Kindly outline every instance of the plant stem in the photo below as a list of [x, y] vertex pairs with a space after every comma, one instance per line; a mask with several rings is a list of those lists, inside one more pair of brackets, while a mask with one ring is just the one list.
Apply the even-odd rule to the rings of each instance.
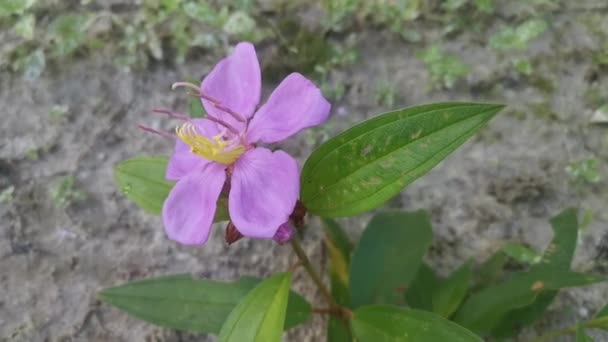
[[333, 297], [328, 289], [323, 282], [320, 276], [317, 272], [313, 267], [310, 261], [298, 240], [295, 236], [291, 241], [291, 245], [295, 253], [299, 259], [301, 264], [310, 276], [317, 286], [321, 293], [323, 295], [330, 306], [330, 308], [335, 309], [339, 312], [342, 310]]

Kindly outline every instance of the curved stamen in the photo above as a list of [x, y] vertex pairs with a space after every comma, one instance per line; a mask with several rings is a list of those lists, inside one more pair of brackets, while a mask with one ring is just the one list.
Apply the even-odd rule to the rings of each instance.
[[240, 131], [226, 122], [222, 120], [216, 118], [208, 114], [206, 118], [207, 119], [220, 125], [224, 127], [234, 134], [237, 135], [241, 134], [240, 133]]
[[138, 123], [138, 128], [139, 128], [144, 131], [150, 133], [162, 136], [163, 137], [171, 139], [175, 139], [177, 137], [172, 134], [167, 132], [156, 130], [147, 126], [146, 126], [139, 124]]
[[174, 90], [180, 87], [184, 87], [193, 89], [200, 93], [201, 91], [200, 87], [192, 83], [188, 82], [176, 82], [172, 84], [171, 89]]
[[152, 112], [159, 114], [164, 114], [171, 118], [177, 119], [183, 121], [187, 121], [190, 119], [187, 115], [170, 110], [162, 109], [153, 109]]
[[246, 120], [244, 117], [237, 113], [233, 111], [229, 108], [223, 106], [219, 104], [214, 104], [215, 107], [220, 110], [230, 115], [238, 121], [242, 122], [246, 122]]
[[188, 96], [191, 96], [201, 98], [207, 100], [211, 102], [215, 105], [220, 103], [220, 101], [208, 95], [200, 93], [187, 93]]

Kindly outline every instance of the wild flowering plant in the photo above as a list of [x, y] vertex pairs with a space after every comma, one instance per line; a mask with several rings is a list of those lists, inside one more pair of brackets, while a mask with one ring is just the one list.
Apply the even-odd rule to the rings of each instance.
[[[442, 160], [485, 125], [504, 106], [479, 103], [438, 103], [391, 111], [358, 124], [321, 145], [307, 159], [301, 171], [297, 161], [287, 153], [263, 146], [284, 140], [304, 129], [326, 122], [331, 106], [314, 83], [297, 73], [286, 76], [260, 108], [261, 74], [254, 46], [242, 42], [198, 84], [176, 82], [172, 88], [186, 88], [190, 95], [200, 99], [207, 115], [200, 119], [168, 109], [153, 110], [179, 121], [174, 134], [140, 126], [144, 130], [169, 138], [175, 145], [172, 157], [137, 157], [118, 164], [115, 177], [124, 194], [149, 213], [161, 214], [167, 237], [183, 245], [200, 246], [208, 241], [213, 222], [228, 221], [225, 240], [231, 244], [242, 237], [272, 239], [282, 244], [289, 242], [299, 261], [294, 267], [263, 280], [245, 277], [230, 283], [179, 275], [143, 280], [100, 291], [101, 300], [144, 320], [173, 329], [219, 335], [219, 341], [280, 341], [284, 330], [307, 321], [312, 313], [328, 315], [327, 341], [483, 341], [482, 337], [494, 340], [514, 337], [521, 328], [538, 320], [562, 288], [592, 284], [604, 279], [570, 270], [578, 229], [577, 213], [570, 208], [550, 220], [555, 233], [552, 243], [542, 254], [517, 243], [506, 244], [482, 265], [465, 264], [443, 279], [422, 260], [432, 240], [432, 228], [426, 212], [380, 212], [373, 217], [355, 248], [349, 235], [331, 218], [352, 216], [376, 209]], [[302, 229], [305, 214], [320, 216], [330, 257], [329, 288], [302, 248], [294, 229]], [[302, 267], [315, 283], [326, 302], [315, 306], [291, 290], [291, 273]], [[549, 341], [560, 334], [573, 334], [587, 342], [585, 328], [608, 328], [608, 308], [599, 312], [595, 318], [568, 328], [540, 336], [534, 341]], [[504, 267], [507, 261], [522, 263], [518, 271], [505, 272]]]
[[299, 168], [295, 159], [283, 151], [273, 151], [255, 144], [280, 142], [303, 129], [323, 123], [329, 115], [330, 105], [318, 89], [307, 79], [296, 72], [287, 76], [270, 96], [267, 102], [256, 111], [261, 96], [261, 76], [259, 63], [253, 45], [246, 43], [239, 43], [232, 54], [218, 63], [214, 69], [205, 77], [200, 86], [182, 82], [175, 83], [172, 88], [187, 87], [195, 90], [195, 95], [201, 98], [208, 117], [201, 119], [189, 119], [186, 115], [167, 110], [156, 110], [184, 122], [175, 130], [176, 140], [175, 150], [167, 165], [166, 179], [177, 181], [163, 205], [163, 222], [169, 238], [186, 245], [201, 245], [207, 241], [220, 193], [227, 196], [231, 222], [242, 235], [254, 238], [274, 238], [280, 241], [288, 240], [292, 230], [289, 220], [299, 195]]

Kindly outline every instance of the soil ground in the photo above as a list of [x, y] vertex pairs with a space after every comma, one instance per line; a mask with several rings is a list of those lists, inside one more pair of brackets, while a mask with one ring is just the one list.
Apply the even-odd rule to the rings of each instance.
[[[90, 56], [48, 69], [35, 83], [5, 71], [0, 74], [0, 101], [3, 110], [0, 125], [0, 190], [14, 186], [13, 198], [0, 204], [0, 339], [8, 341], [195, 341], [200, 337], [154, 327], [96, 301], [96, 291], [104, 287], [156, 275], [186, 272], [216, 279], [234, 279], [244, 275], [264, 276], [287, 268], [296, 261], [289, 248], [266, 241], [243, 240], [228, 248], [223, 241], [223, 225], [216, 226], [208, 244], [201, 248], [185, 248], [166, 239], [160, 219], [145, 213], [120, 194], [113, 181], [113, 167], [121, 160], [140, 154], [169, 154], [173, 146], [163, 139], [137, 130], [139, 122], [168, 131], [173, 124], [149, 112], [155, 107], [186, 108], [185, 97], [168, 90], [172, 82], [207, 72], [220, 54], [203, 56], [179, 66], [154, 64], [145, 71], [125, 72], [101, 56]], [[520, 241], [543, 249], [552, 237], [548, 219], [570, 205], [590, 211], [594, 218], [580, 237], [573, 269], [608, 275], [608, 223], [606, 179], [592, 185], [572, 181], [564, 169], [570, 162], [588, 158], [598, 159], [602, 172], [608, 168], [607, 127], [589, 124], [595, 109], [586, 97], [592, 91], [608, 96], [608, 76], [591, 61], [589, 53], [599, 42], [584, 23], [589, 12], [574, 6], [551, 14], [550, 27], [526, 52], [535, 62], [537, 77], [527, 78], [510, 71], [510, 62], [464, 33], [444, 44], [445, 51], [459, 55], [472, 71], [451, 90], [429, 90], [430, 74], [416, 55], [441, 28], [429, 26], [424, 28], [427, 43], [410, 44], [386, 32], [367, 27], [357, 35], [358, 62], [331, 75], [346, 85], [345, 97], [333, 105], [331, 120], [324, 129], [303, 133], [280, 146], [302, 161], [323, 140], [355, 123], [389, 109], [376, 104], [376, 84], [385, 80], [395, 88], [395, 108], [443, 100], [468, 100], [506, 103], [510, 108], [498, 116], [477, 136], [390, 202], [383, 208], [428, 209], [433, 218], [435, 238], [428, 260], [445, 275], [470, 257], [480, 263], [506, 241]], [[522, 339], [548, 329], [562, 327], [592, 316], [608, 299], [607, 283], [581, 289], [562, 291], [545, 320], [522, 333]], [[86, 197], [60, 209], [52, 195], [52, 185], [66, 175], [74, 175], [77, 189]], [[302, 239], [318, 268], [327, 266], [318, 223], [314, 218]], [[284, 339], [290, 341], [323, 341], [324, 321], [317, 316], [313, 321], [292, 330]], [[304, 274], [296, 273], [296, 289], [315, 302], [322, 302]], [[341, 220], [347, 230], [357, 238], [371, 215]], [[67, 105], [68, 113], [59, 119], [48, 115], [54, 105]], [[258, 46], [260, 60], [271, 57], [272, 41]], [[608, 341], [608, 335], [596, 335], [598, 341]], [[277, 84], [266, 83], [267, 92]]]

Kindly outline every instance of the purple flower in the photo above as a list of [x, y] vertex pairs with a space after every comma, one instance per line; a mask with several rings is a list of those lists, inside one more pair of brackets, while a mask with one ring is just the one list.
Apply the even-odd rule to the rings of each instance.
[[270, 96], [267, 102], [256, 111], [261, 95], [261, 73], [254, 46], [249, 43], [239, 43], [229, 56], [220, 61], [202, 82], [201, 86], [180, 82], [173, 87], [185, 86], [196, 90], [208, 115], [205, 119], [191, 119], [171, 111], [157, 111], [185, 121], [176, 129], [177, 139], [174, 152], [167, 167], [166, 179], [178, 181], [163, 204], [162, 217], [166, 232], [170, 239], [186, 245], [202, 245], [208, 240], [218, 198], [222, 192], [228, 192], [228, 203], [231, 221], [243, 236], [258, 238], [274, 238], [286, 242], [291, 236], [292, 232], [288, 222], [299, 195], [299, 171], [297, 162], [288, 153], [255, 146], [259, 143], [273, 143], [281, 141], [308, 127], [318, 125], [327, 119], [331, 106], [315, 85], [298, 73], [292, 73], [283, 80]]

